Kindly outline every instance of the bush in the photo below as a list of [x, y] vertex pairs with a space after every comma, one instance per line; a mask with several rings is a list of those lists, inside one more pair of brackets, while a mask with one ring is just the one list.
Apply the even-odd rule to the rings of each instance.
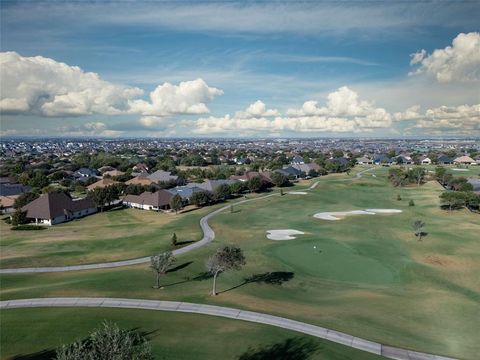
[[45, 226], [35, 225], [19, 225], [11, 227], [11, 230], [20, 230], [24, 231], [37, 230], [45, 230], [46, 228]]
[[411, 206], [415, 206], [415, 204], [413, 200], [410, 200], [408, 205]]
[[397, 200], [400, 201], [402, 200], [402, 197], [399, 195], [397, 195]]

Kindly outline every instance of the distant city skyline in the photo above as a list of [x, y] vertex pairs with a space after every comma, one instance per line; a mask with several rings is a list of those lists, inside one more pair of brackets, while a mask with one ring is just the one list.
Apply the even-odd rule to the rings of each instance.
[[480, 38], [478, 18], [480, 5], [479, 1], [369, 2], [159, 2], [6, 1], [1, 0], [0, 107], [1, 114], [0, 133], [1, 137], [184, 137], [221, 138], [390, 137], [480, 137]]

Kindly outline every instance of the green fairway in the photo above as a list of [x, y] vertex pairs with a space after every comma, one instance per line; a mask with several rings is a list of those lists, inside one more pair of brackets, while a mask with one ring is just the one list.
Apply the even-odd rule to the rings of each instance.
[[[270, 254], [295, 269], [297, 269], [311, 276], [316, 276], [330, 280], [354, 283], [377, 284], [388, 284], [394, 281], [395, 277], [393, 271], [379, 261], [367, 256], [356, 253], [354, 248], [326, 239], [319, 240], [303, 241], [297, 243], [289, 244], [283, 244], [271, 248]], [[343, 266], [337, 266], [340, 262]]]
[[171, 236], [175, 232], [180, 242], [199, 240], [202, 236], [198, 223], [200, 218], [213, 209], [205, 208], [182, 214], [169, 214], [133, 209], [124, 209], [95, 214], [75, 221], [48, 227], [46, 231], [12, 231], [6, 223], [0, 221], [0, 268], [15, 267], [72, 265], [109, 261], [122, 260], [151, 255], [171, 248]]
[[231, 359], [259, 359], [259, 354], [273, 358], [293, 351], [298, 356], [304, 354], [301, 359], [375, 360], [381, 357], [324, 340], [273, 327], [245, 322], [194, 314], [184, 314], [142, 310], [116, 309], [15, 309], [2, 312], [2, 330], [0, 339], [1, 359], [48, 359], [56, 347], [85, 337], [104, 320], [113, 321], [123, 328], [136, 330], [144, 334], [149, 340], [156, 359], [192, 360]]
[[[153, 275], [146, 265], [100, 271], [42, 274], [2, 275], [2, 299], [57, 296], [104, 296], [187, 301], [230, 306], [278, 315], [327, 327], [387, 344], [466, 359], [475, 359], [478, 353], [477, 335], [480, 331], [478, 316], [480, 312], [480, 241], [480, 216], [465, 210], [449, 212], [440, 209], [438, 196], [444, 190], [434, 181], [418, 187], [393, 188], [386, 179], [388, 168], [376, 167], [357, 178], [356, 174], [365, 168], [357, 167], [350, 175], [340, 174], [320, 178], [318, 186], [307, 195], [293, 195], [277, 196], [236, 206], [234, 212], [226, 211], [209, 220], [217, 236], [212, 243], [178, 258], [179, 268], [163, 277], [164, 290], [152, 290]], [[203, 276], [206, 258], [222, 244], [239, 245], [245, 252], [247, 264], [241, 271], [223, 274], [218, 278], [219, 296], [210, 297], [211, 280]], [[316, 212], [360, 210], [368, 208], [401, 209], [403, 213], [351, 216], [338, 221], [325, 221], [312, 217]], [[266, 239], [266, 230], [293, 229], [305, 232], [294, 240], [274, 241]], [[249, 276], [277, 271], [285, 279], [282, 284], [263, 281], [245, 281]], [[427, 234], [420, 243], [414, 236], [412, 224], [416, 219], [425, 221]], [[312, 253], [313, 245], [323, 252]], [[415, 200], [415, 207], [408, 206], [409, 200]], [[303, 182], [297, 189], [305, 188], [307, 184]]]

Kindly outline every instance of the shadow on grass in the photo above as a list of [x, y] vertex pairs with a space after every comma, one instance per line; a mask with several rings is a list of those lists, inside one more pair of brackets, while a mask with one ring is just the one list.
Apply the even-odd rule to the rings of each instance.
[[45, 349], [47, 350], [42, 350], [38, 352], [27, 354], [23, 354], [17, 355], [9, 359], [14, 360], [50, 360], [55, 359], [56, 355], [56, 351], [53, 349]]
[[206, 272], [204, 272], [192, 278], [188, 277], [184, 279], [184, 280], [169, 284], [163, 285], [161, 286], [164, 287], [168, 287], [186, 283], [194, 281], [201, 281], [209, 279], [213, 277], [210, 273]]
[[307, 360], [318, 350], [318, 346], [311, 340], [299, 338], [290, 338], [281, 343], [255, 348], [250, 348], [237, 359], [239, 360]]
[[240, 284], [226, 290], [219, 292], [219, 294], [233, 290], [250, 283], [262, 283], [276, 285], [281, 285], [286, 282], [290, 281], [294, 276], [294, 272], [267, 272], [259, 274], [255, 274], [249, 277], [245, 278], [243, 283]]
[[196, 241], [190, 240], [187, 241], [181, 241], [176, 243], [176, 247], [177, 247], [193, 243]]
[[168, 270], [167, 269], [167, 273], [170, 273], [175, 272], [179, 270], [183, 269], [187, 267], [191, 264], [193, 263], [193, 261], [189, 261], [189, 262], [184, 263], [172, 268]]

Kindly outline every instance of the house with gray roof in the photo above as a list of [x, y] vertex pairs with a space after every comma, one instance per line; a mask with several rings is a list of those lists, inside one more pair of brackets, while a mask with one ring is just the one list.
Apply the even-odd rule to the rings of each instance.
[[173, 175], [168, 171], [158, 170], [153, 173], [147, 176], [147, 178], [155, 182], [155, 183], [162, 182], [166, 182], [175, 181], [179, 178], [177, 177], [179, 176]]
[[144, 192], [139, 195], [128, 194], [123, 200], [123, 204], [127, 207], [153, 211], [168, 210], [170, 207], [170, 201], [174, 196], [171, 192], [162, 189], [155, 192]]

